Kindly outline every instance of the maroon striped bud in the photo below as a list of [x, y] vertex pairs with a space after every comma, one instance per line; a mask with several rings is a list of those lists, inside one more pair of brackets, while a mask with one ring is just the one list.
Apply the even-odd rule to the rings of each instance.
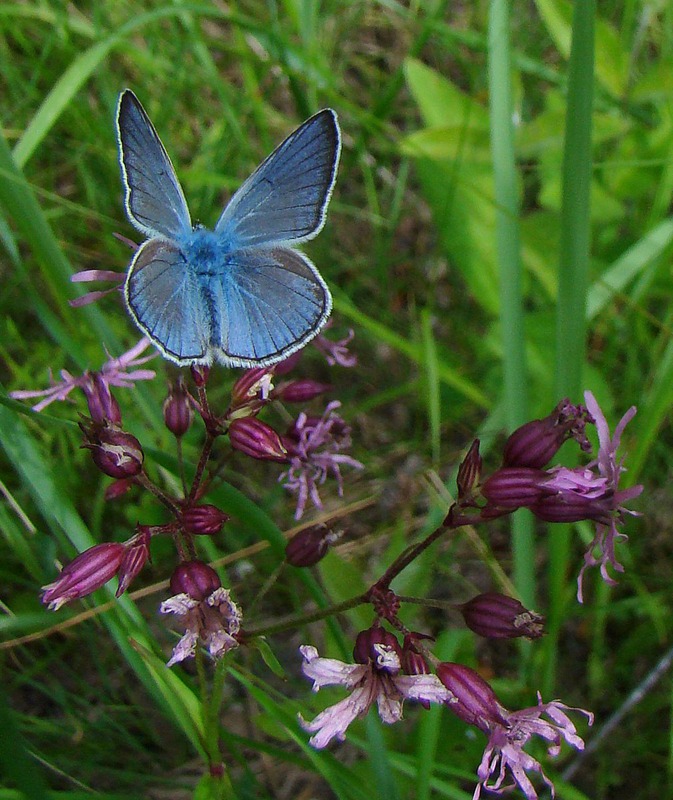
[[128, 588], [131, 583], [139, 573], [147, 562], [150, 556], [149, 546], [151, 538], [151, 529], [146, 526], [138, 526], [138, 532], [136, 536], [128, 542], [125, 548], [125, 552], [118, 573], [118, 586], [115, 597], [120, 597]]
[[593, 498], [570, 492], [560, 492], [556, 494], [544, 496], [529, 507], [536, 517], [548, 522], [566, 523], [589, 520], [609, 525], [614, 504], [614, 499], [612, 495]]
[[169, 393], [163, 405], [163, 411], [164, 421], [167, 428], [176, 438], [181, 438], [189, 429], [192, 423], [193, 417], [193, 411], [188, 394], [181, 380], [180, 380], [170, 386]]
[[460, 501], [469, 500], [472, 496], [475, 488], [478, 484], [480, 480], [482, 465], [482, 459], [479, 452], [479, 440], [475, 439], [459, 467], [457, 477], [458, 499]]
[[175, 568], [170, 580], [170, 589], [173, 594], [186, 594], [196, 600], [201, 601], [209, 596], [222, 585], [218, 575], [213, 568], [203, 562], [197, 560], [182, 563]]
[[488, 683], [470, 668], [461, 664], [449, 662], [443, 662], [436, 669], [437, 676], [442, 683], [455, 697], [457, 701], [448, 705], [451, 711], [468, 724], [476, 726], [488, 734], [493, 725], [508, 725], [502, 714], [501, 707], [493, 690]]
[[366, 664], [370, 662], [377, 663], [379, 655], [373, 646], [379, 644], [396, 651], [397, 655], [401, 657], [401, 649], [396, 636], [378, 625], [374, 625], [368, 629], [362, 631], [357, 635], [353, 653], [354, 659], [357, 663]]
[[288, 563], [296, 567], [307, 567], [315, 565], [326, 555], [330, 546], [339, 537], [323, 524], [317, 524], [303, 529], [293, 536], [286, 545], [285, 554]]
[[210, 366], [194, 364], [189, 368], [195, 385], [199, 388], [205, 387], [210, 373]]
[[186, 508], [181, 512], [180, 519], [184, 530], [188, 533], [194, 535], [214, 535], [220, 532], [225, 522], [229, 520], [229, 516], [213, 505], [209, 504], [202, 504]]
[[268, 402], [272, 386], [273, 369], [265, 366], [246, 370], [237, 380], [232, 388], [229, 418], [235, 418], [254, 415]]
[[305, 403], [331, 390], [333, 386], [308, 379], [299, 379], [280, 386], [273, 393], [274, 398], [285, 402], [296, 403]]
[[533, 504], [543, 496], [543, 483], [548, 477], [544, 471], [525, 467], [503, 467], [491, 475], [484, 483], [481, 488], [482, 495], [492, 504], [500, 508], [506, 508], [513, 509]]
[[255, 417], [244, 417], [232, 421], [229, 427], [229, 436], [232, 447], [256, 459], [284, 462], [288, 460], [287, 450], [283, 444], [279, 435], [275, 430], [265, 423]]
[[144, 456], [141, 445], [135, 437], [114, 425], [79, 423], [86, 437], [83, 447], [91, 450], [93, 461], [100, 470], [111, 477], [118, 479], [134, 477], [142, 471]]
[[491, 592], [478, 595], [459, 607], [468, 627], [480, 636], [491, 639], [526, 637], [533, 639], [538, 638], [543, 635], [544, 618], [535, 612], [527, 610], [517, 599], [495, 592]]
[[104, 494], [104, 499], [107, 501], [112, 501], [126, 494], [134, 484], [131, 480], [122, 478], [116, 480], [108, 486], [106, 488]]
[[56, 581], [43, 587], [42, 602], [47, 605], [50, 610], [57, 610], [64, 604], [72, 600], [86, 596], [101, 587], [117, 574], [125, 552], [125, 547], [120, 543], [107, 542], [96, 545], [80, 554], [62, 570]]

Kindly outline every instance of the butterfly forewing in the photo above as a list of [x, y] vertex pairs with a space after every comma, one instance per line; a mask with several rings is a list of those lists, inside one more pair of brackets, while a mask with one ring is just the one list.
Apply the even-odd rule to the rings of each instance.
[[117, 127], [127, 215], [132, 224], [150, 238], [158, 235], [173, 238], [188, 234], [192, 227], [185, 198], [171, 162], [146, 112], [132, 91], [126, 89], [120, 96], [117, 118]]
[[327, 287], [315, 268], [303, 254], [287, 248], [275, 248], [271, 250], [251, 250], [241, 254], [239, 263], [231, 264], [231, 269], [210, 281], [211, 306], [223, 310], [213, 335], [214, 358], [229, 366], [245, 366], [271, 364], [283, 359], [302, 347], [318, 333], [329, 316], [332, 304], [331, 297]]
[[335, 181], [340, 151], [340, 134], [335, 112], [326, 108], [309, 119], [286, 139], [241, 186], [225, 209], [215, 229], [232, 249], [288, 243], [296, 243], [314, 237], [323, 226], [327, 207]]
[[192, 270], [188, 269], [182, 252], [172, 243], [159, 239], [153, 239], [144, 243], [133, 260], [125, 285], [125, 297], [128, 309], [138, 325], [169, 359], [181, 364], [208, 361], [208, 352], [211, 335], [211, 326], [203, 296], [202, 288]]

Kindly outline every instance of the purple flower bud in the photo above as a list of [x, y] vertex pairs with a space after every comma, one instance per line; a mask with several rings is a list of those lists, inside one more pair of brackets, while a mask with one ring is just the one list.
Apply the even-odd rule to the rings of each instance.
[[[431, 671], [425, 658], [416, 646], [416, 641], [421, 639], [428, 640], [433, 640], [431, 636], [424, 634], [413, 632], [405, 635], [403, 643], [401, 659], [402, 666], [405, 673], [410, 675], [425, 674], [430, 674]], [[425, 708], [429, 708], [429, 704], [424, 704]]]
[[218, 575], [215, 570], [203, 562], [197, 560], [182, 563], [175, 568], [170, 580], [170, 590], [174, 595], [185, 594], [198, 601], [203, 601], [222, 585]]
[[62, 570], [56, 581], [43, 587], [42, 602], [47, 605], [50, 610], [56, 610], [69, 601], [86, 596], [101, 587], [117, 574], [125, 552], [125, 546], [119, 543], [108, 542], [96, 545], [80, 554]]
[[151, 529], [146, 526], [138, 526], [138, 534], [126, 545], [124, 556], [121, 562], [118, 573], [118, 587], [115, 596], [120, 597], [128, 588], [131, 583], [139, 573], [147, 562], [150, 556], [149, 545], [151, 537]]
[[481, 491], [484, 497], [492, 504], [500, 508], [509, 508], [513, 509], [533, 504], [543, 496], [542, 486], [548, 475], [542, 470], [524, 467], [503, 467], [495, 472], [482, 484]]
[[163, 408], [164, 422], [169, 431], [177, 438], [181, 437], [188, 431], [193, 419], [193, 411], [188, 394], [181, 380], [180, 380], [170, 386], [168, 395], [164, 403]]
[[478, 484], [480, 479], [482, 466], [482, 459], [479, 452], [479, 440], [475, 439], [465, 457], [459, 467], [457, 477], [458, 499], [460, 501], [469, 500], [472, 496], [475, 488]]
[[443, 662], [436, 668], [437, 676], [442, 683], [455, 697], [457, 702], [452, 703], [448, 706], [458, 717], [468, 724], [477, 726], [487, 734], [493, 725], [502, 724], [506, 725], [497, 697], [489, 684], [470, 668], [461, 664], [449, 662]]
[[513, 432], [506, 442], [503, 455], [503, 465], [509, 467], [522, 467], [541, 468], [548, 464], [566, 440], [572, 437], [576, 439], [582, 448], [587, 449], [588, 444], [584, 430], [587, 416], [587, 410], [581, 406], [574, 406], [567, 399], [560, 402], [554, 410], [547, 417], [530, 421]]
[[496, 592], [491, 592], [478, 595], [459, 607], [468, 627], [482, 637], [495, 639], [500, 638], [514, 638], [518, 637], [539, 638], [543, 633], [544, 618], [535, 612], [529, 611], [516, 599]]
[[121, 478], [116, 480], [105, 489], [104, 496], [105, 501], [110, 501], [115, 500], [128, 492], [134, 484], [130, 479]]
[[202, 504], [185, 508], [181, 513], [180, 518], [183, 527], [186, 532], [193, 535], [214, 535], [220, 532], [224, 524], [230, 517], [212, 504]]
[[255, 415], [269, 400], [269, 396], [272, 386], [273, 369], [265, 366], [246, 370], [235, 383], [232, 389], [229, 416], [235, 418]]
[[144, 455], [139, 441], [132, 435], [123, 431], [115, 425], [86, 424], [79, 423], [86, 437], [83, 447], [91, 450], [94, 463], [103, 472], [113, 478], [129, 478], [139, 474], [142, 470]]
[[307, 567], [315, 565], [326, 555], [330, 546], [338, 537], [324, 524], [318, 524], [302, 529], [289, 540], [285, 550], [286, 561], [294, 567]]
[[94, 422], [121, 425], [121, 412], [118, 403], [111, 393], [109, 384], [103, 375], [97, 372], [86, 374], [87, 379], [82, 383], [81, 388], [85, 395], [90, 415]]
[[274, 398], [285, 402], [296, 403], [305, 403], [331, 390], [333, 386], [308, 379], [300, 379], [283, 384], [272, 393]]
[[205, 365], [193, 364], [190, 369], [193, 381], [198, 388], [202, 388], [206, 386], [210, 371], [210, 367]]
[[379, 644], [392, 649], [400, 658], [401, 654], [401, 649], [396, 636], [383, 628], [375, 624], [368, 629], [362, 631], [357, 635], [353, 653], [354, 659], [359, 664], [377, 663], [378, 654], [373, 645]]
[[257, 418], [248, 417], [232, 420], [229, 429], [229, 436], [232, 447], [256, 459], [277, 461], [283, 463], [288, 461], [288, 453], [278, 433], [268, 425]]
[[610, 523], [611, 515], [614, 505], [613, 496], [610, 494], [599, 497], [591, 497], [571, 492], [560, 492], [560, 493], [544, 496], [535, 503], [531, 504], [529, 508], [538, 518], [548, 522], [567, 523], [585, 520], [590, 520], [606, 524]]

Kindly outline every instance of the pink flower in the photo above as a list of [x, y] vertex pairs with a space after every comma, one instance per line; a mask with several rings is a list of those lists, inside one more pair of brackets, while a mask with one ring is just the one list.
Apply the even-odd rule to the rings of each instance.
[[[92, 303], [115, 290], [120, 291], [123, 283], [126, 277], [126, 273], [107, 270], [95, 270], [84, 270], [73, 274], [70, 280], [75, 283], [104, 281], [102, 282], [112, 282], [114, 285], [108, 289], [92, 291], [73, 300], [68, 301], [71, 307], [81, 307]], [[135, 244], [125, 240], [134, 247], [138, 247]]]
[[[479, 782], [473, 795], [473, 800], [480, 798], [482, 789], [501, 795], [508, 792], [517, 784], [528, 800], [537, 800], [538, 795], [527, 773], [538, 773], [554, 797], [554, 787], [537, 760], [522, 749], [534, 735], [549, 743], [547, 752], [552, 758], [559, 755], [562, 740], [579, 750], [584, 749], [584, 742], [566, 712], [575, 711], [586, 716], [591, 726], [594, 715], [582, 709], [569, 707], [559, 701], [543, 703], [539, 694], [537, 706], [511, 712], [501, 705], [491, 687], [473, 670], [461, 664], [443, 662], [436, 670], [442, 683], [456, 698], [450, 709], [464, 721], [481, 729], [489, 738], [478, 772]], [[508, 771], [513, 781], [507, 781]], [[488, 783], [495, 776], [494, 782]]]
[[[312, 341], [316, 347], [325, 357], [328, 365], [333, 366], [337, 364], [348, 368], [356, 366], [358, 362], [357, 356], [348, 351], [348, 346], [354, 337], [354, 332], [351, 328], [346, 337], [340, 340], [333, 341], [320, 334]], [[326, 329], [330, 326], [329, 322]]]
[[401, 673], [400, 658], [395, 648], [386, 644], [378, 643], [372, 646], [376, 657], [365, 664], [349, 664], [333, 659], [319, 657], [317, 649], [306, 645], [299, 648], [304, 660], [302, 667], [304, 674], [313, 681], [313, 692], [326, 685], [341, 685], [350, 690], [349, 696], [323, 711], [309, 723], [300, 716], [301, 727], [314, 734], [309, 741], [317, 749], [325, 748], [333, 738], [343, 742], [348, 726], [357, 718], [365, 715], [375, 702], [383, 723], [392, 724], [401, 720], [404, 699], [410, 699], [424, 702], [448, 703], [453, 702], [453, 696], [442, 685], [435, 675], [427, 674], [405, 675]]
[[323, 484], [330, 472], [336, 478], [339, 496], [343, 495], [343, 485], [340, 467], [346, 465], [359, 469], [364, 468], [360, 462], [341, 452], [351, 444], [350, 429], [335, 411], [341, 405], [337, 400], [328, 404], [322, 417], [310, 417], [302, 412], [283, 439], [283, 443], [287, 449], [290, 466], [279, 478], [289, 490], [297, 495], [296, 519], [300, 519], [304, 512], [306, 503], [309, 498], [318, 509], [323, 507], [318, 491], [318, 485]]
[[198, 561], [182, 563], [175, 570], [171, 579], [171, 590], [184, 589], [160, 604], [160, 612], [164, 614], [175, 614], [186, 631], [174, 649], [171, 657], [167, 664], [169, 667], [194, 655], [200, 639], [204, 644], [213, 658], [219, 658], [239, 645], [235, 635], [239, 633], [242, 617], [241, 612], [230, 596], [230, 592], [222, 587], [216, 572], [206, 564]]
[[114, 422], [120, 422], [114, 418], [119, 409], [113, 410], [116, 404], [109, 391], [111, 386], [127, 388], [131, 387], [134, 381], [154, 379], [155, 371], [135, 368], [149, 361], [154, 355], [139, 357], [150, 344], [149, 339], [143, 338], [133, 347], [118, 358], [109, 358], [97, 372], [86, 371], [80, 376], [73, 376], [66, 370], [61, 370], [61, 382], [52, 382], [52, 386], [45, 390], [20, 390], [9, 393], [12, 398], [17, 399], [44, 398], [32, 407], [34, 411], [41, 411], [53, 402], [65, 400], [75, 388], [81, 389], [86, 396], [92, 418], [98, 421], [103, 421], [102, 417]]

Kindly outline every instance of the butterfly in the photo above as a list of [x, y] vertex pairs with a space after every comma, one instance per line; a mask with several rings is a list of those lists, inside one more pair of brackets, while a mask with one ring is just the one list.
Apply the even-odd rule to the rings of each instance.
[[133, 256], [124, 285], [125, 304], [133, 320], [165, 357], [180, 365], [221, 363], [230, 367], [269, 366], [284, 359], [314, 339], [326, 322], [333, 306], [329, 289], [310, 259], [294, 246], [314, 238], [322, 229], [336, 177], [342, 142], [336, 114], [331, 108], [320, 111], [295, 130], [274, 150], [231, 197], [213, 230], [192, 223], [184, 194], [170, 159], [150, 119], [134, 93], [127, 89], [120, 94], [117, 113], [117, 130], [126, 212], [130, 222], [147, 238]]

